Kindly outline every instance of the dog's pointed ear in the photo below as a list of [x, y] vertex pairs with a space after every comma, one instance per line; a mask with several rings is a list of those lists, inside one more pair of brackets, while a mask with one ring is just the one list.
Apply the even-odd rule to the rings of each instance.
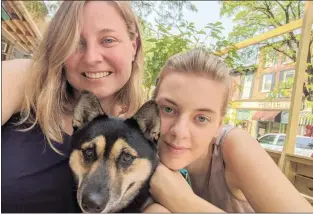
[[136, 121], [143, 133], [146, 138], [156, 143], [158, 139], [160, 134], [160, 123], [161, 125], [159, 113], [158, 106], [155, 101], [151, 100], [143, 104], [139, 110], [137, 112], [132, 118], [126, 120], [126, 122], [131, 122], [129, 123]]
[[95, 95], [91, 92], [85, 90], [83, 91], [82, 91], [78, 99], [78, 101], [74, 109], [72, 124], [74, 131], [76, 131], [80, 128], [85, 124], [90, 121], [96, 117], [100, 115], [102, 115], [106, 116], [106, 115], [102, 109], [99, 101]]

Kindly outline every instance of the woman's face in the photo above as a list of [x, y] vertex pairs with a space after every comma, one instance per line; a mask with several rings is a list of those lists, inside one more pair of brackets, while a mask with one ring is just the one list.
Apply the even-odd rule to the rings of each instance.
[[132, 62], [136, 53], [137, 44], [135, 38], [133, 42], [129, 36], [125, 22], [116, 9], [111, 5], [104, 1], [90, 1], [85, 4], [83, 12], [83, 28], [81, 34], [81, 38], [80, 45], [76, 52], [65, 62], [67, 80], [75, 89], [92, 91], [99, 99], [103, 99], [109, 97], [119, 91], [126, 83], [130, 78], [132, 67]]
[[221, 109], [225, 94], [225, 87], [220, 83], [198, 75], [172, 71], [169, 72], [165, 71], [166, 73], [160, 84], [160, 87], [157, 95], [156, 100], [160, 108], [161, 124], [161, 135], [159, 143], [159, 155], [163, 164], [173, 170], [177, 170], [187, 166], [199, 158], [207, 152], [211, 141], [217, 134], [221, 125]]

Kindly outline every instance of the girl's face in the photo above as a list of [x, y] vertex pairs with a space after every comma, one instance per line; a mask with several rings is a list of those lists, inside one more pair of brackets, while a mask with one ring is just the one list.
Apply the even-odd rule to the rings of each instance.
[[86, 90], [91, 91], [100, 99], [109, 97], [119, 91], [126, 83], [130, 78], [132, 67], [132, 62], [136, 53], [137, 44], [136, 43], [136, 39], [131, 40], [124, 20], [115, 8], [105, 1], [90, 1], [85, 4], [83, 12], [83, 28], [81, 34], [81, 39], [80, 44], [77, 50], [65, 63], [67, 79], [72, 86], [79, 91], [83, 89]]
[[166, 73], [160, 84], [160, 87], [157, 95], [156, 100], [160, 108], [161, 124], [161, 135], [159, 143], [159, 156], [163, 164], [173, 170], [177, 170], [187, 166], [199, 158], [207, 152], [212, 139], [217, 135], [222, 121], [221, 111], [226, 89], [223, 84], [209, 79], [205, 77], [193, 74], [173, 71], [168, 72], [165, 70]]

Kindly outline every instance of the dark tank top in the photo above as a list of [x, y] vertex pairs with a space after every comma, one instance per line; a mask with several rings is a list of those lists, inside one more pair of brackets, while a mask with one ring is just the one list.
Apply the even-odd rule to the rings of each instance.
[[2, 128], [1, 149], [1, 162], [1, 193], [2, 197], [1, 204], [1, 212], [47, 212], [51, 213], [70, 212], [81, 212], [76, 201], [76, 189], [75, 185], [68, 161], [71, 150], [71, 146], [69, 142], [71, 136], [65, 135], [63, 144], [53, 142], [55, 147], [65, 155], [63, 156], [58, 154], [50, 147], [38, 125], [29, 131], [25, 132], [17, 131], [15, 126], [12, 125], [12, 121], [16, 121], [17, 117], [15, 114]]

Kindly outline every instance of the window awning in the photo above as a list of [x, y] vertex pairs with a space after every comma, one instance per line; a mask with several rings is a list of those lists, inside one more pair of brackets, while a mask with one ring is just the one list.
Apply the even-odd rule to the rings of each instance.
[[300, 111], [299, 118], [299, 125], [313, 125], [313, 115], [311, 111], [310, 112], [308, 111], [302, 111], [301, 113]]
[[274, 117], [277, 117], [281, 111], [260, 111], [256, 112], [252, 117], [252, 120], [263, 121], [273, 121], [278, 119]]
[[[258, 111], [252, 116], [252, 120], [263, 121], [273, 121], [279, 123], [287, 124], [288, 122], [289, 113], [286, 111]], [[300, 111], [299, 116], [299, 120], [298, 125], [313, 125], [313, 115], [311, 111]]]

